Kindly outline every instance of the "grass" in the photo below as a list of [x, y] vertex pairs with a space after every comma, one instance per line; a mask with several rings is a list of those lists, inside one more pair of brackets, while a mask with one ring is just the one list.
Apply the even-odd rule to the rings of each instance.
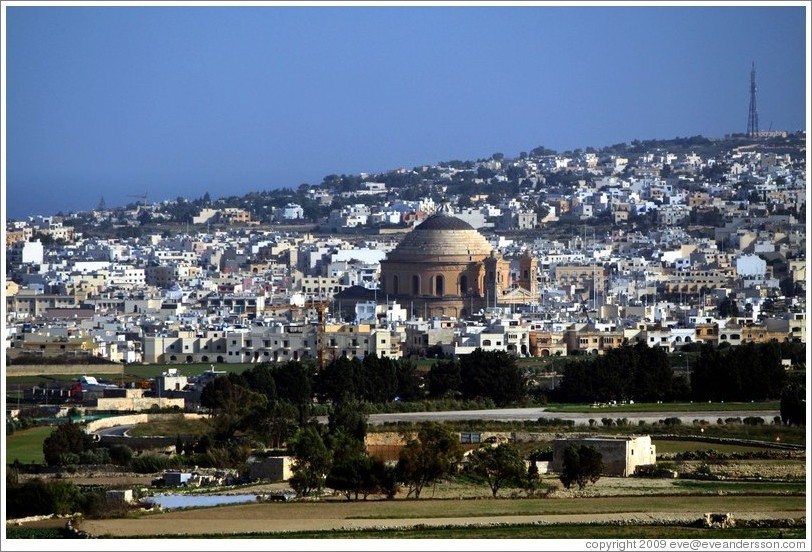
[[522, 539], [690, 539], [805, 539], [805, 527], [765, 528], [737, 527], [721, 530], [677, 526], [653, 525], [607, 525], [569, 524], [541, 525], [529, 524], [456, 527], [424, 527], [408, 529], [321, 531], [277, 533], [254, 533], [221, 535], [230, 538], [321, 539]]
[[[87, 365], [87, 370], [79, 373], [47, 373], [31, 375], [6, 376], [7, 387], [13, 385], [37, 384], [48, 381], [59, 382], [73, 381], [84, 375], [90, 375], [98, 372], [103, 379], [108, 379], [114, 382], [119, 382], [122, 378], [126, 381], [154, 378], [171, 368], [177, 369], [180, 374], [187, 376], [197, 375], [211, 368], [212, 363], [201, 363], [185, 364], [177, 363], [175, 364], [156, 364], [148, 365], [130, 364], [114, 366], [100, 365]], [[248, 363], [240, 364], [214, 364], [214, 370], [240, 373], [256, 365]], [[54, 372], [58, 372], [59, 365], [45, 367], [46, 370], [53, 368]]]
[[153, 436], [192, 435], [201, 435], [211, 429], [206, 419], [192, 420], [194, 419], [184, 419], [182, 415], [170, 420], [153, 421], [136, 425], [128, 431], [128, 435], [132, 437]]
[[652, 444], [656, 446], [656, 450], [657, 454], [666, 454], [679, 453], [691, 451], [702, 451], [711, 449], [716, 452], [728, 454], [733, 453], [760, 452], [760, 451], [775, 450], [767, 447], [763, 447], [721, 443], [711, 443], [704, 441], [680, 440], [661, 440], [653, 439]]
[[[638, 516], [662, 514], [667, 518], [673, 515], [685, 520], [700, 519], [705, 512], [734, 512], [744, 517], [755, 512], [796, 519], [805, 514], [805, 497], [792, 495], [774, 496], [706, 495], [662, 497], [640, 495], [601, 498], [437, 500], [425, 499], [376, 500], [353, 502], [340, 501], [245, 504], [208, 508], [204, 512], [194, 509], [142, 514], [143, 527], [152, 527], [158, 531], [154, 536], [175, 537], [166, 528], [171, 527], [185, 537], [222, 538], [231, 527], [228, 537], [263, 538], [518, 538], [607, 538], [630, 537], [715, 539], [720, 538], [778, 538], [778, 526], [785, 525], [781, 532], [784, 538], [803, 538], [805, 527], [780, 520], [769, 522], [770, 527], [753, 528], [745, 527], [713, 531], [657, 522], [634, 524]], [[606, 522], [522, 523], [506, 519], [500, 524], [500, 516], [533, 515], [584, 515], [586, 519], [595, 520], [602, 514], [625, 514], [631, 525]], [[294, 533], [269, 531], [260, 523], [253, 529], [239, 525], [238, 520], [314, 520], [313, 529]], [[379, 527], [388, 519], [399, 527], [390, 529], [319, 530], [318, 519], [333, 524], [342, 520], [364, 520]], [[477, 525], [460, 527], [451, 524], [429, 527], [418, 520], [425, 518], [485, 518], [488, 525], [472, 520]], [[98, 527], [96, 534], [102, 537], [106, 532]], [[217, 531], [206, 535], [199, 532], [213, 529]], [[113, 528], [116, 521], [110, 520], [106, 525]], [[410, 520], [419, 527], [409, 529]], [[285, 525], [277, 525], [283, 532]]]
[[745, 411], [780, 410], [780, 401], [766, 401], [764, 402], [743, 402], [709, 403], [702, 402], [652, 403], [620, 404], [613, 406], [594, 407], [586, 404], [551, 404], [546, 406], [545, 410], [550, 412], [571, 413], [595, 413], [596, 417], [606, 417], [613, 413], [636, 412], [696, 412], [719, 411]]
[[796, 495], [804, 495], [806, 490], [806, 486], [805, 482], [790, 483], [776, 482], [739, 482], [717, 481], [678, 480], [674, 482], [675, 486], [698, 492], [709, 494], [725, 494], [729, 495], [736, 494], [784, 493]]
[[42, 448], [44, 440], [51, 434], [53, 428], [49, 426], [42, 426], [24, 430], [20, 430], [6, 437], [6, 463], [9, 464], [17, 460], [24, 464], [37, 463], [43, 463], [45, 461]]

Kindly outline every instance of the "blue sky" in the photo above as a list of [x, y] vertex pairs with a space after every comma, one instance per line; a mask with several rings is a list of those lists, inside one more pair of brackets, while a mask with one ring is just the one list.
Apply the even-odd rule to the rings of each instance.
[[806, 127], [806, 12], [802, 6], [730, 6], [524, 6], [230, 7], [148, 7], [8, 6], [6, 24], [6, 214], [9, 218], [93, 209], [103, 195], [108, 206], [123, 205], [146, 193], [150, 201], [211, 194], [213, 198], [322, 181], [324, 175], [382, 171], [458, 159], [478, 159], [500, 151], [509, 157], [542, 145], [560, 151], [646, 139], [701, 135], [716, 137], [746, 130], [751, 62], [756, 62], [760, 127], [795, 131]]

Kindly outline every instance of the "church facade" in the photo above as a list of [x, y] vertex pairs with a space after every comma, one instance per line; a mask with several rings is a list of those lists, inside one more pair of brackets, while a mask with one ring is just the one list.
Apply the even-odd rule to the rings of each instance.
[[397, 301], [413, 315], [428, 318], [444, 316], [465, 317], [489, 307], [529, 301], [537, 295], [536, 282], [537, 260], [526, 253], [519, 261], [518, 274], [511, 279], [511, 263], [492, 247], [485, 238], [466, 222], [454, 216], [446, 209], [431, 216], [409, 233], [398, 246], [381, 263], [381, 276], [379, 292]]

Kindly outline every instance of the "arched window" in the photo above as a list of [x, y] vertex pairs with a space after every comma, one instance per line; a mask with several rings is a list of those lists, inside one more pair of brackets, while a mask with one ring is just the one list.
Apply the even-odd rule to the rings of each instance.
[[482, 346], [491, 346], [491, 340], [486, 339], [482, 341]]
[[435, 278], [435, 295], [440, 296], [444, 296], [444, 277], [441, 275], [437, 275]]
[[417, 275], [413, 275], [412, 278], [412, 295], [419, 295], [420, 293], [420, 283], [419, 276]]
[[464, 295], [468, 293], [468, 279], [466, 275], [461, 275], [460, 278], [460, 295]]
[[394, 294], [398, 294], [399, 292], [399, 279], [397, 275], [394, 275], [392, 279], [392, 293]]

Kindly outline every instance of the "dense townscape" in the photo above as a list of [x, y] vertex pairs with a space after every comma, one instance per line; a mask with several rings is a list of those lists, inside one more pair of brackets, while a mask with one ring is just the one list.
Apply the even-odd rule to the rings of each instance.
[[[750, 140], [739, 136], [713, 142], [703, 137], [622, 144], [603, 149], [557, 153], [540, 147], [510, 159], [498, 153], [484, 160], [450, 162], [371, 175], [328, 175], [321, 184], [227, 198], [148, 202], [146, 195], [126, 208], [106, 209], [102, 203], [93, 211], [6, 221], [7, 248], [5, 350], [9, 364], [44, 362], [53, 357], [82, 361], [87, 358], [127, 363], [234, 363], [341, 358], [465, 355], [477, 348], [520, 356], [600, 354], [626, 343], [644, 342], [673, 352], [690, 343], [738, 344], [792, 341], [805, 343], [806, 211], [805, 132]], [[382, 269], [400, 242], [434, 214], [442, 211], [480, 233], [499, 257], [500, 285], [477, 290], [466, 275], [425, 284], [407, 293], [383, 281]], [[431, 303], [426, 296], [459, 298], [457, 307]]]
[[[765, 133], [713, 141], [702, 137], [620, 144], [605, 149], [557, 153], [540, 146], [513, 159], [501, 155], [374, 174], [327, 176], [321, 184], [215, 199], [208, 197], [149, 203], [146, 193], [126, 207], [53, 215], [6, 222], [5, 337], [8, 531], [20, 537], [157, 536], [242, 534], [305, 537], [354, 528], [372, 536], [456, 535], [491, 537], [501, 533], [480, 521], [509, 515], [505, 536], [539, 537], [539, 522], [567, 537], [611, 534], [610, 524], [628, 525], [628, 535], [654, 523], [654, 533], [686, 537], [698, 528], [746, 536], [803, 536], [806, 333], [806, 134]], [[622, 497], [593, 530], [597, 514], [572, 517], [567, 500]], [[175, 518], [172, 510], [214, 505], [223, 519]], [[495, 512], [496, 501], [459, 501], [506, 496], [514, 499]], [[736, 513], [714, 513], [721, 501], [737, 503]], [[372, 512], [350, 507], [369, 498], [378, 504]], [[407, 520], [425, 515], [439, 533]], [[644, 524], [627, 512], [652, 511]], [[434, 499], [456, 505], [432, 512]], [[321, 515], [299, 509], [318, 501]], [[639, 491], [669, 499], [652, 504]]]

